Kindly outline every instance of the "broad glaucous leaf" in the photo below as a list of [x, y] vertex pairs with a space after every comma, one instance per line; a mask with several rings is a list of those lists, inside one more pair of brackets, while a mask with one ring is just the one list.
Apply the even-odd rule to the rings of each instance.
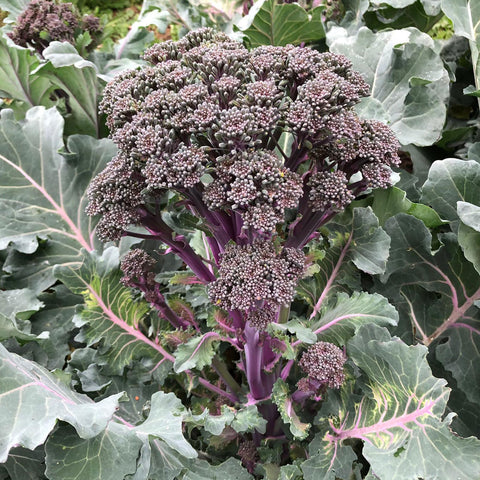
[[28, 344], [32, 349], [32, 356], [34, 360], [47, 368], [51, 370], [56, 368], [60, 369], [64, 366], [66, 357], [70, 354], [70, 350], [68, 342], [70, 337], [71, 331], [75, 328], [73, 320], [77, 307], [82, 301], [82, 297], [72, 294], [63, 284], [49, 288], [47, 292], [42, 293], [37, 297], [45, 305], [39, 312], [34, 314], [30, 319], [32, 333], [38, 336], [43, 332], [48, 332], [48, 337], [39, 342]]
[[305, 439], [308, 435], [311, 425], [308, 423], [302, 423], [294, 408], [294, 403], [290, 395], [289, 388], [287, 384], [282, 379], [278, 379], [275, 383], [272, 390], [272, 400], [277, 407], [281, 417], [284, 423], [289, 424], [290, 431], [294, 438], [301, 440]]
[[[480, 349], [480, 337], [477, 325], [480, 313], [474, 302], [480, 298], [480, 277], [471, 263], [467, 261], [453, 234], [441, 236], [443, 244], [433, 255], [431, 251], [431, 235], [422, 222], [408, 215], [398, 214], [385, 223], [385, 228], [392, 238], [391, 254], [384, 280], [385, 287], [376, 289], [399, 303], [403, 303], [410, 319], [416, 335], [424, 345], [433, 344], [437, 349], [445, 344], [443, 356], [439, 359], [448, 362], [445, 366], [454, 376], [460, 389], [464, 391], [470, 401], [480, 402], [478, 384], [480, 378], [478, 370], [471, 370], [471, 362], [477, 360]], [[448, 350], [459, 352], [464, 351], [465, 355], [458, 354], [454, 364]], [[432, 343], [440, 339], [440, 344]]]
[[[302, 480], [349, 480], [352, 476], [352, 464], [357, 458], [351, 446], [347, 445], [329, 443], [325, 442], [316, 442], [314, 438], [309, 447], [310, 453], [309, 458], [301, 464], [301, 469], [304, 475]], [[318, 448], [312, 448], [318, 444]]]
[[15, 46], [12, 41], [6, 39], [0, 36], [0, 96], [14, 101], [10, 106], [18, 115], [23, 115], [28, 108], [39, 105], [51, 106], [53, 102], [49, 100], [49, 95], [53, 87], [48, 80], [37, 74], [32, 73], [39, 65], [39, 58], [29, 49]]
[[464, 252], [465, 257], [474, 264], [480, 274], [480, 256], [478, 248], [480, 244], [480, 234], [479, 230], [480, 224], [480, 164], [472, 159], [468, 161], [451, 158], [434, 162], [429, 172], [428, 178], [423, 187], [422, 202], [430, 205], [445, 219], [451, 222], [452, 229], [458, 234], [458, 241]]
[[186, 472], [186, 473], [182, 480], [223, 480], [227, 479], [232, 480], [252, 480], [253, 478], [242, 466], [239, 460], [230, 457], [228, 460], [218, 465], [214, 466], [205, 461], [197, 461], [191, 466], [190, 471]]
[[[28, 289], [17, 289], [15, 290], [0, 291], [0, 341], [14, 337], [20, 342], [26, 342], [34, 340], [38, 337], [31, 333], [31, 325], [28, 320], [33, 313], [41, 309], [43, 305], [38, 299], [34, 292]], [[42, 337], [46, 337], [45, 333]]]
[[67, 95], [66, 102], [68, 113], [65, 122], [65, 134], [87, 134], [98, 138], [101, 134], [102, 125], [99, 120], [98, 107], [98, 100], [101, 93], [103, 81], [97, 75], [97, 70], [94, 64], [80, 56], [74, 46], [67, 42], [61, 42], [53, 41], [43, 52], [43, 57], [49, 61], [41, 65], [34, 73], [49, 80], [52, 85], [61, 90]]
[[187, 458], [197, 458], [197, 451], [187, 442], [182, 433], [182, 423], [187, 413], [185, 408], [177, 397], [172, 393], [166, 393], [159, 391], [152, 396], [150, 412], [148, 418], [140, 425], [134, 427], [133, 431], [144, 436], [153, 436], [162, 440], [181, 455]]
[[332, 52], [342, 54], [351, 60], [354, 68], [360, 72], [371, 87], [371, 96], [364, 98], [357, 108], [359, 115], [387, 122], [395, 133], [402, 144], [410, 143], [421, 146], [431, 145], [440, 137], [446, 114], [446, 101], [449, 90], [449, 81], [447, 72], [439, 55], [435, 50], [433, 40], [427, 35], [414, 28], [379, 32], [375, 33], [365, 27], [360, 29], [356, 35], [348, 36], [347, 31], [338, 27], [329, 31], [327, 38]]
[[[62, 157], [58, 152], [63, 146], [63, 119], [56, 110], [34, 107], [27, 112], [25, 121], [17, 123], [11, 110], [0, 111], [0, 202], [3, 220], [0, 226], [0, 250], [10, 245], [12, 249], [3, 266], [3, 270], [10, 274], [3, 279], [4, 285], [10, 288], [28, 287], [38, 293], [56, 282], [51, 270], [55, 264], [74, 264], [81, 261], [80, 248], [92, 250], [94, 246], [92, 236], [94, 221], [83, 213], [87, 202], [86, 189], [91, 180], [113, 156], [116, 150], [111, 140], [96, 140], [90, 137], [77, 135], [70, 137], [67, 146], [70, 153]], [[30, 255], [39, 249], [40, 239], [47, 242], [41, 242], [39, 254], [34, 258]]]
[[[418, 0], [370, 0], [370, 6], [376, 7], [388, 5], [396, 9], [401, 9], [413, 4]], [[440, 4], [441, 0], [420, 0], [420, 2], [423, 6], [427, 14], [432, 16], [440, 14]]]
[[95, 252], [84, 252], [82, 265], [71, 265], [57, 266], [54, 271], [56, 278], [69, 288], [73, 293], [83, 295], [85, 304], [81, 312], [81, 324], [86, 324], [86, 334], [89, 342], [94, 343], [102, 339], [109, 360], [109, 364], [115, 374], [121, 374], [125, 366], [131, 363], [133, 359], [144, 357], [151, 357], [159, 363], [166, 360], [173, 362], [174, 357], [157, 344], [142, 333], [138, 326], [145, 318], [151, 309], [144, 300], [133, 301], [130, 289], [122, 285], [120, 281], [122, 274], [119, 268], [119, 256], [117, 247], [108, 247], [101, 256]]
[[445, 14], [453, 23], [455, 34], [465, 37], [469, 40], [475, 83], [474, 89], [476, 96], [480, 95], [480, 3], [475, 0], [441, 0], [442, 9]]
[[39, 447], [35, 450], [31, 450], [21, 447], [15, 447], [10, 450], [8, 458], [4, 465], [5, 468], [10, 476], [11, 480], [42, 480], [46, 478], [44, 475], [45, 469], [45, 455], [43, 447]]
[[8, 15], [7, 20], [9, 23], [14, 21], [18, 16], [21, 13], [26, 9], [31, 0], [0, 0], [0, 9], [4, 11], [9, 12], [9, 17]]
[[353, 218], [352, 229], [350, 234], [353, 238], [351, 247], [349, 251], [350, 258], [357, 268], [364, 272], [371, 274], [379, 274], [384, 272], [389, 252], [390, 239], [383, 229], [379, 225], [378, 219], [372, 211], [370, 207], [366, 208], [354, 208], [353, 213]]
[[[90, 480], [103, 472], [101, 478], [112, 479], [123, 478], [140, 470], [144, 474], [131, 477], [146, 480], [150, 466], [150, 462], [154, 463], [153, 452], [162, 458], [164, 462], [169, 463], [169, 455], [177, 463], [181, 465], [181, 469], [173, 469], [176, 473], [172, 476], [158, 477], [172, 479], [186, 466], [190, 466], [197, 453], [184, 438], [182, 432], [182, 422], [187, 413], [180, 401], [173, 393], [156, 392], [152, 397], [149, 416], [142, 424], [135, 426], [119, 418], [121, 423], [110, 422], [98, 436], [86, 439], [80, 438], [72, 428], [60, 427], [46, 442], [47, 464], [47, 476], [53, 480]], [[137, 458], [142, 464], [137, 466]], [[66, 456], [65, 446], [69, 448]], [[147, 478], [158, 478], [154, 475]], [[170, 468], [166, 467], [166, 474]]]
[[288, 44], [310, 43], [321, 40], [325, 37], [325, 33], [322, 21], [323, 6], [314, 7], [308, 14], [298, 3], [279, 3], [274, 0], [257, 0], [250, 10], [247, 16], [243, 17], [236, 25], [247, 38], [248, 45], [252, 48], [263, 45], [284, 46]]
[[99, 478], [107, 480], [117, 480], [135, 472], [137, 467], [137, 459], [142, 443], [133, 433], [129, 432], [121, 425], [111, 422], [106, 429], [93, 438], [81, 439], [70, 425], [62, 425], [50, 436], [46, 443], [46, 475], [51, 480], [90, 480], [94, 478]]
[[0, 420], [0, 430], [5, 433], [0, 439], [0, 463], [5, 462], [9, 451], [13, 446], [21, 445], [33, 449], [43, 443], [56, 424], [57, 420], [63, 420], [74, 426], [79, 436], [83, 438], [91, 438], [104, 430], [118, 406], [118, 401], [122, 394], [115, 395], [95, 403], [87, 397], [76, 393], [71, 390], [61, 381], [45, 369], [37, 364], [10, 352], [0, 345], [0, 376], [3, 380], [0, 384], [0, 409], [2, 413]]
[[[453, 434], [448, 427], [452, 416], [443, 417], [449, 393], [445, 380], [434, 377], [426, 360], [427, 348], [423, 346], [408, 346], [396, 338], [392, 338], [386, 329], [373, 325], [360, 327], [359, 333], [347, 344], [347, 354], [367, 376], [365, 396], [355, 407], [341, 410], [337, 419], [330, 421], [330, 431], [323, 439], [324, 449], [335, 446], [348, 439], [356, 438], [364, 441], [363, 454], [370, 464], [372, 469], [380, 479], [393, 478], [400, 480], [448, 478], [469, 478], [476, 475], [480, 466], [480, 442], [473, 437], [465, 439]], [[332, 462], [338, 452], [331, 448]]]

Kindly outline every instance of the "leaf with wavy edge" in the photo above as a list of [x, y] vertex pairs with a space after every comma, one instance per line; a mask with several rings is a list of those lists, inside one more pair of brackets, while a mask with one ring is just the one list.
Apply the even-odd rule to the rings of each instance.
[[[352, 409], [348, 407], [340, 410], [337, 420], [330, 420], [330, 431], [324, 437], [323, 449], [339, 446], [342, 441], [352, 438], [364, 440], [363, 453], [371, 465], [373, 471], [381, 478], [409, 479], [420, 478], [431, 480], [438, 478], [473, 478], [480, 467], [480, 441], [473, 438], [463, 439], [452, 434], [448, 428], [451, 418], [443, 419], [449, 392], [445, 380], [433, 377], [426, 358], [428, 350], [423, 346], [408, 346], [396, 338], [391, 338], [387, 330], [374, 325], [362, 326], [358, 333], [347, 345], [347, 354], [365, 373], [368, 379], [366, 396]], [[336, 453], [334, 449], [331, 459], [333, 465]]]
[[122, 274], [119, 268], [119, 250], [115, 247], [108, 247], [101, 256], [94, 252], [85, 252], [83, 264], [79, 266], [57, 266], [54, 271], [55, 276], [61, 281], [74, 293], [83, 295], [86, 305], [83, 309], [81, 315], [83, 322], [88, 324], [86, 331], [87, 337], [92, 343], [102, 339], [108, 350], [109, 364], [117, 374], [121, 374], [124, 367], [130, 363], [134, 358], [147, 357], [158, 359], [158, 363], [165, 361], [174, 362], [175, 358], [160, 345], [151, 340], [141, 332], [138, 326], [150, 309], [148, 305], [144, 300], [137, 302], [132, 301], [131, 291], [119, 282]]
[[335, 305], [329, 305], [322, 312], [319, 318], [312, 322], [310, 328], [314, 331], [315, 335], [319, 335], [321, 340], [330, 341], [343, 345], [363, 324], [374, 323], [380, 326], [395, 326], [398, 322], [398, 314], [395, 308], [389, 304], [386, 298], [378, 294], [371, 294], [364, 292], [355, 292], [350, 296], [340, 293], [337, 297]]
[[325, 7], [319, 6], [313, 9], [308, 13], [299, 4], [279, 4], [274, 0], [258, 0], [250, 9], [249, 14], [238, 22], [237, 27], [248, 37], [251, 48], [264, 45], [284, 46], [288, 44], [298, 44], [302, 42], [308, 43], [320, 40], [326, 37], [322, 21], [322, 13]]
[[193, 466], [198, 453], [184, 438], [182, 431], [182, 423], [187, 413], [180, 401], [173, 393], [156, 392], [152, 397], [149, 416], [142, 424], [134, 426], [118, 417], [114, 418], [120, 423], [111, 422], [97, 437], [86, 439], [79, 438], [71, 428], [62, 427], [46, 442], [46, 452], [47, 476], [53, 480], [90, 480], [94, 478], [116, 479], [123, 478], [139, 469], [143, 472], [148, 472], [156, 454], [167, 462], [171, 455], [181, 465]]
[[205, 366], [210, 365], [215, 353], [213, 343], [222, 338], [217, 332], [209, 332], [201, 336], [192, 338], [185, 343], [179, 345], [175, 353], [175, 358], [174, 369], [177, 374], [192, 368], [196, 368], [201, 369]]
[[464, 252], [465, 257], [472, 263], [480, 274], [480, 256], [478, 248], [480, 244], [480, 164], [472, 159], [468, 161], [451, 158], [437, 161], [433, 163], [429, 171], [427, 180], [422, 188], [422, 201], [431, 205], [437, 210], [442, 217], [450, 221], [452, 229], [458, 234], [458, 241]]
[[104, 429], [116, 410], [121, 393], [107, 398], [96, 404], [87, 397], [73, 392], [61, 381], [41, 366], [10, 352], [0, 345], [0, 400], [0, 430], [2, 434], [0, 441], [0, 463], [5, 462], [9, 451], [13, 446], [20, 445], [33, 449], [44, 442], [58, 420], [63, 420], [74, 426], [79, 436], [83, 438], [90, 438], [98, 434]]
[[33, 313], [41, 309], [43, 305], [32, 291], [28, 289], [19, 289], [15, 290], [0, 291], [0, 341], [13, 337], [21, 342], [25, 342], [37, 339], [38, 337], [31, 333], [31, 326], [28, 320]]
[[11, 274], [13, 287], [28, 286], [38, 293], [56, 282], [51, 272], [54, 264], [77, 264], [81, 261], [80, 252], [81, 247], [91, 251], [94, 247], [92, 233], [95, 222], [83, 213], [87, 202], [86, 190], [90, 181], [114, 155], [116, 148], [110, 140], [96, 140], [90, 137], [76, 135], [69, 138], [68, 147], [70, 154], [63, 156], [57, 152], [63, 148], [63, 119], [55, 109], [46, 110], [42, 107], [34, 107], [27, 112], [25, 121], [17, 123], [11, 110], [0, 111], [0, 203], [3, 218], [0, 227], [0, 250], [12, 245], [13, 249], [24, 254], [31, 254], [39, 248], [39, 238], [48, 240], [42, 247], [39, 257], [34, 259], [13, 253], [6, 260], [4, 269]]
[[449, 83], [447, 72], [431, 38], [415, 28], [374, 32], [363, 26], [355, 35], [348, 35], [346, 30], [338, 27], [329, 31], [327, 38], [331, 52], [343, 54], [351, 60], [354, 68], [360, 72], [371, 87], [371, 96], [362, 100], [357, 108], [361, 116], [376, 119], [389, 124], [401, 143], [422, 146], [431, 145], [440, 137], [446, 114], [445, 102], [448, 97]]

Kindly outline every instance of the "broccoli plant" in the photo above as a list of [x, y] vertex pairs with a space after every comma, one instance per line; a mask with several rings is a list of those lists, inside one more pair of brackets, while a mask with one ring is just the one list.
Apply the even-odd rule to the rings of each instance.
[[[359, 119], [353, 108], [370, 89], [344, 56], [290, 45], [284, 47], [266, 46], [249, 50], [224, 35], [205, 28], [188, 34], [178, 42], [167, 41], [150, 47], [143, 56], [151, 66], [122, 73], [107, 85], [101, 106], [119, 153], [89, 185], [87, 214], [100, 216], [96, 234], [105, 242], [129, 236], [153, 242], [154, 252], [135, 248], [123, 257], [123, 283], [139, 290], [169, 326], [153, 333], [154, 340], [174, 355], [176, 372], [199, 370], [211, 363], [217, 383], [202, 382], [221, 402], [231, 405], [257, 406], [266, 424], [251, 436], [245, 435], [238, 454], [247, 468], [253, 471], [258, 447], [263, 439], [282, 438], [285, 423], [294, 422], [294, 405], [302, 405], [311, 398], [318, 402], [328, 390], [341, 388], [345, 378], [344, 365], [347, 360], [342, 343], [317, 342], [305, 349], [301, 341], [291, 344], [286, 335], [279, 334], [279, 328], [287, 322], [299, 281], [308, 274], [313, 261], [309, 246], [319, 240], [321, 228], [358, 197], [371, 189], [391, 186], [391, 167], [399, 164], [399, 144], [389, 127], [379, 122]], [[208, 290], [210, 319], [194, 317], [184, 303], [175, 304], [174, 298], [168, 299], [154, 272], [160, 253], [174, 253], [191, 272], [182, 281]], [[204, 244], [203, 253], [174, 222], [183, 215], [193, 221]], [[236, 356], [235, 361], [220, 361], [212, 345], [221, 342], [231, 346]], [[295, 391], [290, 397], [286, 390], [287, 381], [294, 385]], [[292, 371], [303, 372], [303, 378], [292, 378]]]
[[81, 33], [89, 37], [81, 42], [91, 51], [98, 43], [101, 35], [100, 20], [94, 15], [86, 15], [81, 17], [71, 3], [58, 3], [48, 0], [32, 0], [24, 11], [18, 17], [15, 28], [8, 35], [16, 44], [23, 47], [32, 46], [40, 55], [51, 41], [64, 41], [74, 44]]

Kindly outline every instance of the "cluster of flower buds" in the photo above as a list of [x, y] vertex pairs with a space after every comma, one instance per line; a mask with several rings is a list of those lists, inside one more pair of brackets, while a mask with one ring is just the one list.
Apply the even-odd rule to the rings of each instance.
[[304, 270], [305, 256], [301, 250], [285, 248], [279, 251], [272, 241], [258, 241], [252, 244], [243, 245], [229, 244], [222, 255], [218, 279], [209, 285], [209, 294], [212, 301], [224, 309], [248, 311], [263, 307], [264, 303], [277, 306], [287, 304], [292, 301], [294, 295], [296, 283]]
[[[113, 138], [118, 145], [122, 156], [135, 172], [134, 177], [140, 191], [134, 203], [147, 205], [164, 189], [173, 189], [184, 195], [194, 192], [207, 209], [220, 211], [240, 219], [242, 226], [257, 237], [269, 238], [284, 222], [289, 209], [309, 207], [325, 217], [341, 210], [366, 189], [390, 186], [390, 167], [398, 164], [398, 143], [390, 129], [379, 122], [360, 120], [352, 109], [361, 97], [368, 95], [368, 86], [344, 56], [288, 45], [284, 47], [262, 46], [250, 51], [224, 34], [205, 28], [190, 33], [177, 42], [169, 41], [157, 44], [147, 50], [144, 57], [152, 66], [122, 73], [107, 85], [101, 105]], [[108, 188], [119, 188], [101, 174], [90, 190], [90, 196], [98, 204], [98, 197], [104, 194], [103, 209], [91, 207], [90, 213], [108, 214], [114, 210], [118, 219], [122, 211], [118, 206], [106, 207], [118, 195], [109, 192]], [[117, 230], [109, 220], [111, 239], [118, 238], [120, 230], [130, 221], [135, 223], [131, 202], [123, 202], [126, 218], [121, 218]], [[125, 189], [131, 180], [125, 178]], [[236, 241], [237, 231], [230, 238]], [[108, 238], [107, 228], [102, 238]]]
[[87, 15], [81, 18], [71, 3], [58, 3], [48, 0], [32, 0], [24, 11], [19, 15], [14, 30], [7, 35], [17, 44], [24, 47], [32, 46], [41, 54], [51, 41], [66, 41], [74, 44], [75, 36], [83, 32], [88, 32], [94, 41], [90, 43], [89, 48], [94, 48], [96, 44], [95, 41], [100, 35], [100, 20], [93, 15]]
[[346, 357], [343, 351], [338, 347], [331, 343], [321, 341], [309, 347], [304, 353], [299, 363], [300, 367], [309, 375], [298, 383], [299, 390], [315, 392], [326, 387], [336, 389], [340, 388], [345, 380], [344, 365], [346, 361]]

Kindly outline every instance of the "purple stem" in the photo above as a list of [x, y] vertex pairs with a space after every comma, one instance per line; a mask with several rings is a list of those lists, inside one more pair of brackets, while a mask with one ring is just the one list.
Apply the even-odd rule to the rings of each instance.
[[259, 332], [255, 329], [246, 324], [244, 329], [246, 342], [244, 347], [245, 357], [245, 363], [247, 380], [249, 384], [251, 393], [254, 399], [259, 399], [267, 396], [270, 392], [266, 389], [266, 385], [262, 374], [263, 358], [263, 347], [259, 343]]

